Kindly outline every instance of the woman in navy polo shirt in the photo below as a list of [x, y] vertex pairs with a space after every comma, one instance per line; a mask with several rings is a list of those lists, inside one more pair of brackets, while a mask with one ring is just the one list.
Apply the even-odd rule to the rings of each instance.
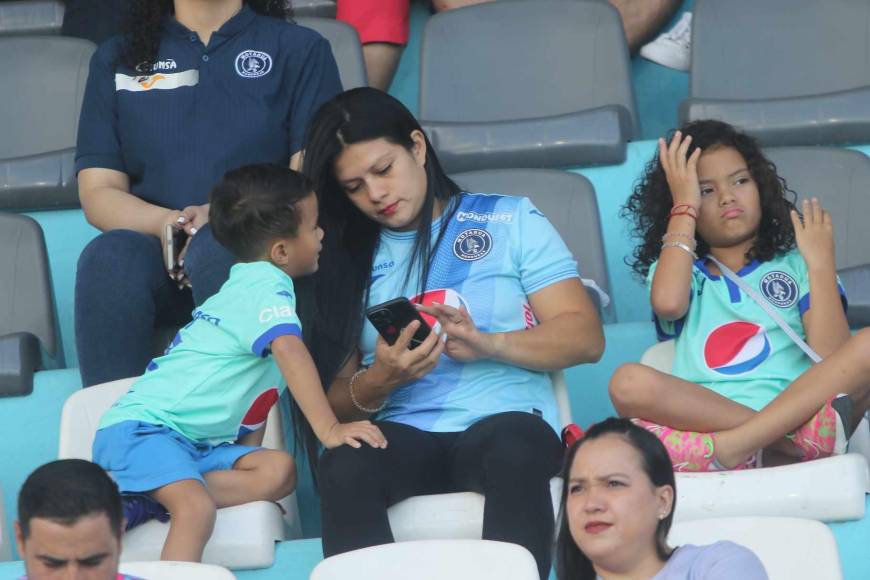
[[[228, 169], [259, 161], [297, 165], [307, 122], [318, 106], [342, 90], [329, 43], [313, 31], [286, 22], [290, 12], [286, 0], [137, 0], [132, 3], [128, 33], [103, 43], [93, 56], [80, 119], [76, 161], [81, 205], [89, 222], [103, 232], [84, 249], [78, 264], [76, 287], [76, 343], [84, 386], [141, 374], [152, 355], [154, 327], [184, 324], [193, 308], [218, 290], [227, 277], [233, 257], [213, 240], [207, 224], [209, 191]], [[183, 267], [177, 274], [168, 273], [164, 265], [162, 241], [165, 224], [175, 224], [191, 236], [177, 264]]]

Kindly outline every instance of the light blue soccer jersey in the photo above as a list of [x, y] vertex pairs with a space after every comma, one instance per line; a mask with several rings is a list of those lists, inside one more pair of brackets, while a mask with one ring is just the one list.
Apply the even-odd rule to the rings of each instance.
[[[530, 328], [537, 323], [528, 302], [529, 295], [558, 281], [578, 277], [576, 262], [550, 222], [527, 198], [480, 194], [463, 194], [432, 262], [423, 303], [439, 302], [456, 307], [464, 305], [482, 332], [505, 332]], [[378, 418], [410, 425], [427, 431], [448, 432], [462, 431], [480, 419], [500, 412], [519, 411], [539, 414], [558, 432], [559, 426], [556, 404], [548, 374], [494, 361], [460, 363], [443, 355], [436, 368], [423, 378], [393, 391]], [[419, 277], [417, 268], [412, 272], [409, 285], [405, 284], [409, 256], [413, 246], [415, 232], [398, 232], [383, 228], [373, 267], [369, 305], [375, 305], [403, 295], [415, 302]], [[377, 333], [373, 326], [366, 321], [360, 345], [364, 364], [373, 364]], [[433, 244], [442, 223], [439, 218], [432, 226]], [[433, 327], [436, 321], [424, 315]]]
[[301, 326], [295, 310], [295, 298], [292, 280], [278, 268], [267, 262], [260, 261], [233, 265], [227, 283], [193, 313], [193, 320], [180, 330], [164, 354], [150, 363], [144, 375], [137, 379], [133, 386], [100, 420], [100, 429], [129, 419], [166, 426], [192, 440], [217, 444], [236, 440], [239, 436], [263, 426], [270, 409], [286, 386], [269, 348], [272, 340], [285, 335], [301, 336]]
[[[663, 321], [654, 316], [660, 339], [676, 338], [676, 350], [672, 374], [685, 380], [701, 384], [730, 399], [756, 410], [764, 407], [810, 366], [811, 361], [762, 308], [736, 285], [725, 277], [713, 275], [701, 259], [694, 263], [691, 281], [691, 301], [686, 316], [676, 321]], [[763, 298], [768, 301], [795, 332], [805, 340], [802, 316], [810, 307], [809, 282], [806, 264], [797, 249], [766, 262], [753, 261], [736, 273]], [[651, 266], [648, 280], [651, 284], [657, 263]], [[840, 290], [845, 303], [845, 295], [841, 285]]]

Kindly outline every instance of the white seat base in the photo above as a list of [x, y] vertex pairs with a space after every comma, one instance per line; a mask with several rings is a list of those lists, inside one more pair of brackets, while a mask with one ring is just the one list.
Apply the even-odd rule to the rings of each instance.
[[225, 568], [212, 565], [187, 562], [165, 561], [147, 561], [145, 562], [129, 562], [120, 564], [120, 572], [126, 574], [147, 579], [174, 580], [235, 580], [235, 575]]
[[[235, 569], [268, 568], [274, 563], [275, 551], [274, 543], [284, 538], [282, 512], [276, 504], [264, 500], [241, 505], [218, 510], [213, 533], [206, 546], [203, 555], [203, 563]], [[121, 558], [122, 562], [159, 560], [170, 525], [153, 520], [131, 530], [124, 535]]]
[[515, 544], [480, 540], [431, 540], [388, 544], [356, 550], [327, 558], [317, 565], [310, 576], [310, 580], [403, 580], [411, 578], [415, 580], [537, 580], [539, 576], [534, 558], [529, 551]]
[[744, 546], [753, 551], [763, 563], [770, 580], [814, 580], [820, 578], [828, 580], [842, 580], [842, 572], [835, 538], [828, 527], [816, 521], [799, 518], [761, 517], [737, 517], [733, 518], [715, 518], [686, 522], [675, 523], [669, 535], [669, 544], [674, 547], [684, 544], [704, 545], [723, 540], [728, 540]]
[[[429, 540], [463, 539], [472, 540], [482, 539], [483, 516], [485, 499], [483, 495], [475, 492], [459, 492], [452, 493], [415, 496], [399, 502], [388, 509], [388, 516], [394, 539], [398, 542]], [[557, 513], [561, 492], [561, 481], [558, 477], [550, 480], [551, 497], [555, 513]]]
[[826, 522], [861, 519], [865, 512], [865, 493], [870, 492], [870, 475], [866, 460], [858, 454], [848, 454], [809, 462], [776, 467], [737, 471], [677, 474], [677, 497], [675, 519], [683, 521], [724, 516], [783, 516], [805, 518]]

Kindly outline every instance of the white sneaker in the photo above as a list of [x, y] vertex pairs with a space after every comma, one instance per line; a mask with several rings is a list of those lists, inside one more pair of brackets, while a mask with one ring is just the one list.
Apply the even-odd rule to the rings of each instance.
[[684, 12], [681, 18], [670, 31], [661, 34], [652, 41], [641, 47], [639, 54], [647, 59], [667, 67], [683, 71], [688, 71], [690, 66], [691, 27], [692, 12]]

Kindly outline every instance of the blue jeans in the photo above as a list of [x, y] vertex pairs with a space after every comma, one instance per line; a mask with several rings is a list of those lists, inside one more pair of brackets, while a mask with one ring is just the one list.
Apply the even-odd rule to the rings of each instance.
[[75, 329], [80, 371], [84, 387], [142, 374], [155, 352], [154, 337], [156, 328], [181, 326], [191, 319], [191, 310], [218, 291], [227, 278], [235, 258], [213, 238], [207, 224], [193, 237], [185, 259], [185, 268], [194, 290], [179, 290], [165, 270], [160, 241], [156, 237], [128, 230], [114, 230], [103, 233], [89, 243], [79, 258], [75, 290]]

